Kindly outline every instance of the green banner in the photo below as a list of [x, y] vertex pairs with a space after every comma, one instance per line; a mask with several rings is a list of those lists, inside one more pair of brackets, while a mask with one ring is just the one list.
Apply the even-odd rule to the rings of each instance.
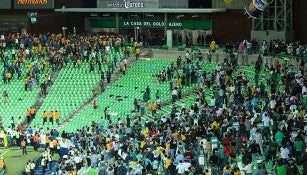
[[[168, 30], [169, 29], [182, 29], [207, 30], [211, 30], [212, 28], [212, 21], [208, 20], [204, 21], [186, 20], [170, 20], [166, 23], [162, 20], [119, 20], [119, 27], [125, 29], [131, 29], [135, 27], [150, 29], [150, 28], [157, 29], [163, 29], [166, 25]], [[116, 24], [115, 20], [113, 19], [90, 19], [90, 26], [94, 28], [115, 28]]]

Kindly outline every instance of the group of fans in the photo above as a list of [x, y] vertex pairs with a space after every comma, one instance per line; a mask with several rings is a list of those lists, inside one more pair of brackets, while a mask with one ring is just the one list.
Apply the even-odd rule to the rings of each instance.
[[[60, 137], [71, 140], [74, 145], [65, 152], [60, 154], [60, 161], [51, 169], [54, 174], [102, 174], [110, 175], [115, 174], [129, 174], [134, 175], [163, 173], [167, 175], [184, 174], [208, 174], [215, 175], [221, 172], [225, 175], [232, 174], [265, 174], [269, 171], [273, 171], [278, 175], [302, 173], [299, 169], [303, 162], [303, 157], [307, 140], [306, 110], [307, 106], [307, 88], [306, 70], [304, 66], [295, 71], [289, 71], [291, 66], [289, 62], [282, 64], [268, 52], [269, 48], [265, 42], [262, 45], [263, 51], [256, 62], [254, 79], [249, 79], [245, 72], [239, 72], [238, 58], [247, 53], [244, 42], [242, 53], [236, 55], [230, 48], [223, 62], [219, 64], [213, 72], [202, 72], [202, 65], [212, 60], [201, 56], [193, 58], [189, 51], [184, 59], [179, 58], [167, 70], [163, 70], [157, 75], [162, 84], [170, 81], [173, 102], [182, 97], [178, 95], [178, 88], [192, 84], [198, 84], [198, 90], [192, 94], [195, 98], [191, 107], [183, 103], [179, 106], [174, 103], [165, 105], [172, 105], [171, 113], [159, 116], [154, 113], [155, 121], [145, 121], [137, 111], [119, 119], [115, 123], [111, 123], [105, 128], [105, 120], [92, 122], [92, 125], [79, 129], [74, 133], [62, 133]], [[113, 47], [122, 45], [123, 38], [119, 40], [117, 35], [92, 36], [72, 36], [68, 38], [52, 35], [26, 36], [20, 35], [16, 42], [16, 36], [10, 36], [5, 46], [19, 48], [23, 50], [30, 49], [29, 55], [25, 50], [25, 56], [12, 56], [12, 60], [6, 61], [8, 57], [2, 43], [2, 57], [6, 65], [15, 59], [34, 58], [33, 63], [37, 60], [44, 60], [55, 69], [65, 65], [69, 61], [75, 61], [78, 65], [78, 59], [87, 60], [93, 49], [106, 49], [107, 44]], [[50, 159], [50, 141], [40, 161], [40, 165], [45, 169]], [[33, 137], [42, 134], [58, 137], [59, 133], [55, 130], [41, 130], [31, 131]], [[27, 174], [34, 174], [34, 164], [30, 161], [26, 166]], [[262, 81], [258, 76], [263, 71], [268, 75], [267, 82]], [[8, 67], [5, 71], [5, 75], [9, 72], [14, 76], [14, 71]], [[206, 91], [213, 90], [213, 96], [206, 96]], [[38, 76], [33, 71], [29, 73], [34, 77]], [[40, 48], [46, 48], [45, 54]], [[15, 71], [18, 65], [13, 63]], [[100, 59], [95, 55], [93, 59]], [[210, 56], [215, 56], [213, 51]], [[35, 56], [31, 55], [33, 50]], [[283, 91], [279, 90], [283, 86]]]
[[[268, 80], [251, 79], [243, 72], [236, 72], [240, 67], [237, 63], [236, 57], [228, 53], [224, 62], [218, 65], [213, 72], [201, 72], [201, 65], [206, 63], [207, 59], [192, 58], [188, 57], [189, 61], [179, 59], [166, 70], [159, 73], [158, 77], [161, 82], [175, 79], [171, 86], [173, 102], [182, 97], [172, 91], [190, 84], [198, 84], [200, 88], [194, 93], [195, 99], [192, 106], [188, 106], [184, 103], [178, 106], [174, 103], [165, 105], [173, 105], [171, 113], [157, 116], [154, 112], [155, 121], [149, 121], [142, 118], [142, 110], [138, 110], [138, 102], [135, 103], [135, 113], [130, 114], [114, 123], [104, 127], [105, 119], [78, 130], [74, 133], [64, 133], [61, 137], [71, 139], [75, 146], [70, 148], [68, 152], [62, 156], [57, 173], [61, 174], [70, 172], [83, 174], [155, 174], [160, 173], [167, 174], [218, 174], [222, 172], [224, 175], [231, 174], [255, 174], [259, 175], [270, 173], [281, 175], [286, 174], [300, 174], [305, 150], [307, 129], [306, 122], [306, 115], [307, 96], [305, 68], [295, 72], [289, 71], [290, 63], [280, 67], [278, 59], [273, 60], [274, 65], [270, 65], [270, 69], [265, 69], [262, 54], [257, 58], [255, 69], [255, 76], [259, 76], [258, 67], [269, 76]], [[195, 77], [177, 81], [191, 71], [195, 71]], [[205, 91], [214, 90], [213, 96], [207, 97]], [[144, 94], [151, 90], [148, 86]], [[178, 76], [179, 68], [183, 75]], [[284, 86], [283, 92], [279, 89]], [[227, 60], [235, 59], [233, 62]]]

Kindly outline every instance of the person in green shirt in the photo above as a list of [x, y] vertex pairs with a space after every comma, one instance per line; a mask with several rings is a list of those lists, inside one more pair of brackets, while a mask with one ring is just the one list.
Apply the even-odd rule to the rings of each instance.
[[271, 160], [275, 160], [276, 158], [278, 147], [277, 143], [276, 143], [274, 139], [273, 141], [269, 143], [269, 150], [267, 156], [267, 161]]
[[97, 175], [97, 170], [92, 167], [91, 167], [87, 174], [88, 175]]
[[283, 132], [279, 130], [275, 135], [275, 138], [276, 142], [280, 148], [282, 145], [282, 141], [284, 136]]
[[276, 168], [276, 175], [286, 175], [287, 174], [286, 171], [286, 166], [281, 162], [283, 161], [279, 161], [278, 164], [278, 166]]
[[295, 154], [295, 158], [298, 164], [299, 163], [302, 161], [302, 156], [304, 149], [304, 142], [298, 138], [297, 137], [294, 143]]

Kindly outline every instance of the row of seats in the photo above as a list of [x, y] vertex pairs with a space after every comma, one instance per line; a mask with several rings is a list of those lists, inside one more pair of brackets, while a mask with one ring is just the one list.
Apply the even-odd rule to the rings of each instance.
[[[16, 73], [8, 85], [3, 83], [5, 82], [1, 81], [0, 84], [0, 90], [1, 96], [5, 90], [6, 92], [7, 90], [8, 98], [8, 102], [6, 103], [3, 97], [1, 98], [0, 103], [1, 108], [0, 112], [0, 116], [2, 117], [3, 124], [5, 128], [9, 127], [11, 122], [11, 118], [14, 117], [15, 119], [16, 124], [19, 116], [20, 117], [25, 118], [25, 114], [27, 109], [28, 109], [33, 105], [34, 105], [36, 101], [39, 94], [38, 87], [39, 89], [39, 85], [40, 84], [35, 84], [32, 91], [28, 90], [29, 91], [25, 91], [24, 83], [24, 79], [26, 75], [26, 66], [30, 64], [32, 64], [31, 59], [27, 59], [25, 63], [26, 64], [21, 64], [21, 66], [22, 74], [20, 79], [17, 78], [17, 74]], [[50, 74], [51, 70], [49, 69], [48, 71], [44, 71], [40, 73], [40, 83], [44, 82], [43, 81], [45, 76]], [[5, 50], [8, 54], [8, 61], [9, 63], [13, 62], [12, 54], [10, 49]], [[4, 66], [1, 62], [0, 66], [1, 74], [4, 70]]]
[[[109, 106], [110, 117], [113, 122], [118, 120], [118, 118], [122, 118], [131, 113], [134, 108], [133, 103], [134, 99], [142, 99], [145, 90], [148, 85], [150, 87], [151, 95], [151, 101], [155, 100], [155, 94], [158, 89], [161, 95], [161, 101], [163, 102], [167, 101], [171, 99], [169, 88], [169, 83], [166, 82], [157, 84], [157, 77], [154, 76], [164, 67], [168, 67], [174, 60], [157, 59], [153, 59], [149, 61], [140, 61], [136, 63], [133, 67], [128, 70], [126, 75], [120, 78], [108, 89], [99, 97], [97, 99], [98, 108], [95, 111], [91, 105], [82, 111], [67, 124], [65, 126], [63, 130], [70, 132], [72, 132], [79, 128], [89, 125], [93, 121], [100, 123], [102, 122], [103, 114], [105, 107]], [[183, 87], [183, 93], [192, 92], [190, 91], [196, 87], [196, 84], [188, 87]], [[210, 64], [206, 69], [210, 69], [208, 67], [212, 70], [215, 68], [216, 64]], [[107, 123], [103, 118], [103, 121], [106, 125]]]
[[[41, 116], [44, 110], [45, 111], [57, 110], [61, 113], [60, 122], [67, 119], [71, 115], [89, 99], [92, 97], [92, 89], [98, 85], [101, 79], [99, 72], [89, 72], [89, 64], [81, 64], [79, 69], [74, 68], [73, 63], [68, 63], [60, 72], [50, 91], [40, 109], [37, 113], [39, 115], [33, 122], [34, 125], [42, 125], [42, 118]], [[112, 48], [107, 61], [113, 61], [113, 57], [115, 53]], [[104, 72], [107, 72], [107, 66], [104, 64], [102, 64], [102, 68]], [[51, 124], [44, 126], [45, 127], [49, 127]], [[123, 53], [118, 54], [122, 55]]]

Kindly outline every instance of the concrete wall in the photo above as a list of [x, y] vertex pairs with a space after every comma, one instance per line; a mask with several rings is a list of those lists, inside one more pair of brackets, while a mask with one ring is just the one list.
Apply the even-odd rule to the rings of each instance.
[[241, 41], [245, 39], [250, 39], [250, 32], [252, 28], [252, 22], [248, 17], [243, 14], [243, 10], [242, 9], [240, 10], [227, 10], [227, 12], [223, 13], [216, 13], [212, 15], [213, 26], [212, 33], [214, 38], [217, 43], [226, 43], [230, 41], [233, 42], [237, 42]]
[[296, 41], [300, 41], [306, 43], [307, 41], [307, 4], [306, 0], [293, 0], [293, 24], [294, 34], [294, 38]]
[[242, 0], [232, 0], [232, 2], [231, 3], [226, 5], [224, 2], [224, 0], [212, 0], [212, 8], [220, 8], [235, 9], [242, 9], [248, 4], [249, 4], [250, 1]]
[[268, 34], [267, 31], [257, 31], [251, 30], [251, 37], [252, 39], [267, 40], [272, 40], [277, 39], [287, 41], [291, 41], [293, 40], [293, 36], [292, 38], [291, 32], [277, 31], [271, 31], [273, 30], [268, 31]]

